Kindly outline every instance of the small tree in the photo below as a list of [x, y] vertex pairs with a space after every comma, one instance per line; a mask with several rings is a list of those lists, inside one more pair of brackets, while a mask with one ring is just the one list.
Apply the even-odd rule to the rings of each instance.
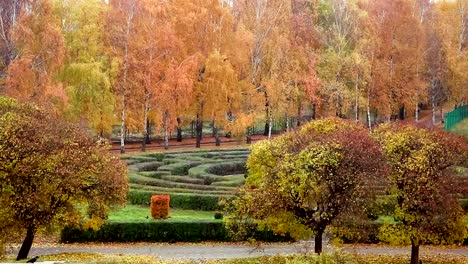
[[451, 244], [462, 242], [467, 233], [463, 218], [463, 212], [456, 198], [457, 187], [451, 167], [468, 161], [468, 150], [466, 142], [462, 138], [437, 130], [427, 130], [409, 126], [387, 125], [378, 129], [375, 134], [381, 144], [390, 169], [388, 177], [394, 192], [397, 197], [397, 204], [394, 217], [398, 224], [394, 225], [385, 225], [381, 230], [381, 238], [389, 242], [404, 243], [411, 243], [411, 264], [417, 264], [419, 260], [419, 246], [426, 243]]
[[262, 141], [254, 145], [247, 163], [248, 171], [247, 182], [240, 197], [233, 202], [237, 210], [227, 218], [228, 226], [235, 226], [235, 220], [246, 216], [250, 220], [254, 219], [258, 224], [267, 226], [277, 233], [288, 233], [294, 238], [303, 238], [315, 233], [315, 252], [320, 254], [322, 250], [322, 235], [326, 227], [331, 224], [335, 218], [351, 209], [362, 206], [369, 189], [370, 182], [375, 180], [378, 175], [383, 163], [378, 146], [370, 137], [365, 129], [358, 124], [336, 119], [327, 119], [306, 124], [299, 132], [288, 133], [272, 140]]
[[110, 155], [108, 149], [100, 144], [96, 144], [88, 135], [87, 131], [79, 127], [29, 105], [22, 105], [9, 98], [0, 97], [0, 188], [2, 192], [0, 199], [0, 213], [4, 213], [0, 218], [12, 219], [10, 228], [19, 228], [26, 231], [26, 236], [17, 257], [18, 260], [26, 258], [32, 245], [35, 234], [40, 229], [50, 227], [56, 224], [78, 224], [84, 207], [89, 218], [86, 226], [99, 226], [106, 217], [109, 205], [116, 204], [123, 204], [126, 200], [126, 195], [128, 187], [125, 165], [117, 158]]

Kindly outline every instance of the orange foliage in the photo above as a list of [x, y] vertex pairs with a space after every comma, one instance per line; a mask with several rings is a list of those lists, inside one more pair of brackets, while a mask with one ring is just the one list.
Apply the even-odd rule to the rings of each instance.
[[151, 198], [151, 216], [155, 219], [167, 219], [169, 215], [169, 214], [170, 206], [169, 208], [170, 200], [170, 196], [168, 195], [153, 195]]

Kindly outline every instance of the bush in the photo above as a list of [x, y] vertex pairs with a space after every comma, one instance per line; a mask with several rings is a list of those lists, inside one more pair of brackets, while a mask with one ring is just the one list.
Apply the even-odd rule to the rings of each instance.
[[460, 202], [461, 206], [465, 212], [466, 213], [468, 213], [468, 199], [461, 199]]
[[158, 161], [152, 161], [150, 162], [138, 163], [132, 166], [135, 167], [137, 171], [156, 171], [159, 167], [163, 165], [163, 163]]
[[215, 212], [214, 217], [216, 219], [223, 219], [223, 214], [220, 212]]
[[384, 216], [393, 215], [394, 212], [397, 204], [396, 196], [394, 195], [385, 195], [383, 196], [377, 196], [376, 200], [375, 200], [367, 210], [367, 215], [371, 220], [375, 220], [380, 216]]
[[168, 218], [169, 214], [169, 206], [170, 196], [168, 195], [153, 195], [151, 198], [151, 214], [154, 219], [164, 219]]
[[[218, 195], [189, 194], [169, 193], [171, 197], [170, 202], [170, 207], [174, 208], [183, 209], [197, 210], [208, 211], [215, 211], [218, 207]], [[128, 195], [128, 200], [131, 204], [138, 205], [143, 205], [147, 206], [150, 205], [151, 197], [156, 193], [149, 191], [131, 190]]]
[[[66, 243], [81, 242], [190, 242], [213, 241], [230, 241], [228, 234], [222, 222], [218, 220], [193, 222], [173, 222], [168, 220], [164, 221], [144, 222], [121, 222], [123, 223], [112, 222], [104, 224], [98, 231], [77, 229], [78, 228], [65, 228], [61, 234], [61, 241]], [[270, 242], [279, 241], [288, 241], [291, 239], [275, 235], [270, 231], [256, 231], [253, 237], [257, 240]]]

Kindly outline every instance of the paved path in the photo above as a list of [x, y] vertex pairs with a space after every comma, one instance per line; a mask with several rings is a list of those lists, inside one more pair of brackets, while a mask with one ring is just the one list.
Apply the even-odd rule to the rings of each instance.
[[[30, 252], [29, 256], [54, 254], [70, 252], [77, 252], [132, 255], [157, 256], [163, 259], [209, 259], [242, 258], [271, 255], [303, 253], [313, 250], [314, 242], [301, 242], [297, 243], [282, 243], [254, 245], [226, 243], [180, 244], [139, 243], [133, 244], [120, 244], [112, 243], [100, 244], [96, 243], [90, 244], [62, 244], [34, 245]], [[342, 247], [343, 250], [353, 253], [364, 254], [388, 254], [393, 255], [406, 254], [410, 253], [410, 247], [395, 247], [376, 245], [351, 245]], [[437, 247], [423, 247], [419, 250], [422, 255], [429, 254], [446, 254], [462, 256], [468, 258], [468, 247], [447, 248]], [[16, 247], [11, 253], [15, 254], [19, 250]], [[333, 246], [329, 246], [325, 251], [333, 250]]]

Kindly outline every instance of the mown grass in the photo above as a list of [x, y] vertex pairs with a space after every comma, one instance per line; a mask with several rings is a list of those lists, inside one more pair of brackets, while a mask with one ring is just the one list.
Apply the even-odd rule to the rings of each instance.
[[[133, 205], [128, 205], [121, 209], [114, 211], [109, 214], [109, 222], [137, 222], [158, 221], [151, 218], [150, 208], [141, 206]], [[214, 212], [210, 211], [180, 210], [182, 209], [171, 209], [168, 220], [158, 220], [161, 221], [188, 221], [186, 220], [195, 221], [214, 220]]]

